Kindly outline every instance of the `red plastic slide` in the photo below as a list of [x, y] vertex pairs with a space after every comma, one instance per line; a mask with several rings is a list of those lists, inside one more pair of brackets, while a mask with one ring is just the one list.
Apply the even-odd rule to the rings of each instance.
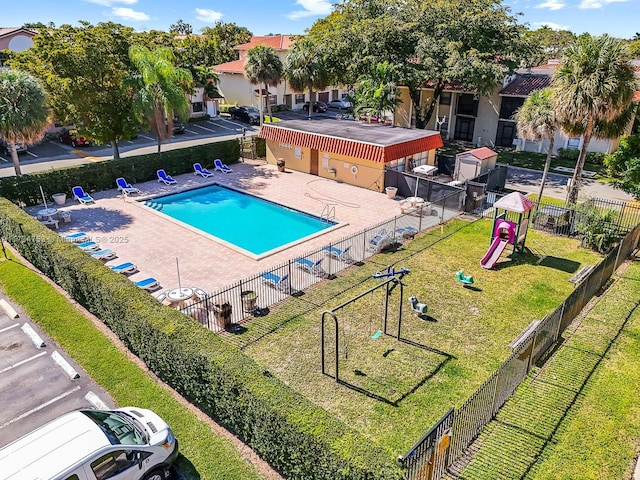
[[485, 256], [481, 259], [480, 263], [483, 268], [487, 269], [491, 269], [495, 264], [501, 255], [505, 248], [508, 243], [509, 243], [507, 239], [503, 239], [498, 236], [494, 238], [494, 239]]

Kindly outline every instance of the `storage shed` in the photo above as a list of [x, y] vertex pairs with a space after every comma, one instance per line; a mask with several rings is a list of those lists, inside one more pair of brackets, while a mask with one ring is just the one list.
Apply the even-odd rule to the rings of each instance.
[[457, 154], [454, 176], [454, 180], [463, 181], [471, 180], [495, 168], [498, 154], [487, 147], [482, 147]]

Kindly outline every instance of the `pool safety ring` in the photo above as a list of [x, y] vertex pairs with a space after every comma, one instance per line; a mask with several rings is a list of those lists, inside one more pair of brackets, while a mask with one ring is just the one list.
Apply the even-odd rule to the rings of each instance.
[[358, 171], [358, 167], [356, 165], [352, 165], [351, 170], [351, 172], [354, 176], [357, 175]]

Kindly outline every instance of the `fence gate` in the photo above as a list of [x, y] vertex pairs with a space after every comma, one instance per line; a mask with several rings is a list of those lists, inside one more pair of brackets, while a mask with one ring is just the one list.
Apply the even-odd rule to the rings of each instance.
[[485, 197], [485, 190], [486, 184], [470, 181], [466, 181], [466, 188], [465, 212], [470, 213], [480, 213], [483, 208]]
[[256, 141], [254, 137], [244, 137], [239, 139], [240, 147], [240, 151], [242, 158], [247, 159], [255, 160], [257, 158], [256, 147]]
[[453, 422], [454, 414], [454, 410], [452, 407], [424, 436], [421, 440], [417, 442], [405, 456], [401, 456], [399, 459], [406, 471], [405, 478], [408, 480], [430, 480], [440, 478], [445, 472], [448, 464], [449, 450], [451, 442], [451, 426]]

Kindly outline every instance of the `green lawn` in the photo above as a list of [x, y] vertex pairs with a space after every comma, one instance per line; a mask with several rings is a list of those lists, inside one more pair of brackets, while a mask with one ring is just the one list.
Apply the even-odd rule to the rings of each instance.
[[[535, 170], [543, 171], [546, 160], [546, 154], [542, 154], [531, 152], [527, 152], [503, 151], [498, 154], [498, 163], [510, 165], [517, 167], [529, 168]], [[608, 181], [612, 180], [608, 176], [606, 167], [602, 165], [585, 162], [584, 170], [589, 171], [593, 171], [597, 173], [595, 180]], [[550, 170], [552, 173], [554, 168], [562, 166], [562, 167], [575, 168], [576, 161], [563, 158], [553, 157], [551, 161]]]
[[262, 478], [255, 469], [241, 458], [237, 449], [228, 441], [213, 433], [209, 425], [199, 419], [194, 413], [174, 399], [169, 391], [158, 384], [122, 352], [64, 297], [38, 275], [12, 257], [10, 260], [0, 260], [0, 283], [6, 294], [22, 306], [29, 316], [77, 362], [81, 365], [94, 380], [109, 392], [119, 405], [133, 405], [151, 409], [160, 415], [171, 426], [179, 442], [181, 454], [178, 463], [181, 471], [190, 479], [250, 480]]
[[[381, 254], [361, 266], [354, 267], [338, 279], [324, 282], [298, 298], [291, 298], [270, 314], [247, 324], [248, 330], [241, 335], [225, 337], [299, 392], [375, 440], [403, 455], [452, 405], [460, 406], [510, 354], [509, 342], [531, 322], [551, 312], [573, 289], [568, 280], [582, 265], [596, 263], [599, 257], [592, 252], [578, 248], [578, 241], [530, 231], [527, 245], [530, 250], [512, 261], [505, 255], [494, 271], [483, 270], [478, 263], [488, 248], [491, 220], [470, 223], [456, 219], [444, 227], [420, 236], [394, 253]], [[368, 297], [358, 302], [357, 307], [341, 313], [343, 342], [339, 345], [342, 378], [353, 387], [340, 385], [320, 371], [320, 314], [378, 284], [370, 275], [387, 265], [410, 268], [411, 273], [404, 278], [403, 336], [415, 344], [399, 342], [390, 337], [370, 338], [381, 326], [382, 295]], [[429, 305], [429, 320], [420, 319], [408, 309], [407, 298], [411, 294]], [[454, 273], [461, 269], [476, 278], [473, 290], [456, 283]], [[392, 293], [392, 313], [397, 310], [399, 288]]]

